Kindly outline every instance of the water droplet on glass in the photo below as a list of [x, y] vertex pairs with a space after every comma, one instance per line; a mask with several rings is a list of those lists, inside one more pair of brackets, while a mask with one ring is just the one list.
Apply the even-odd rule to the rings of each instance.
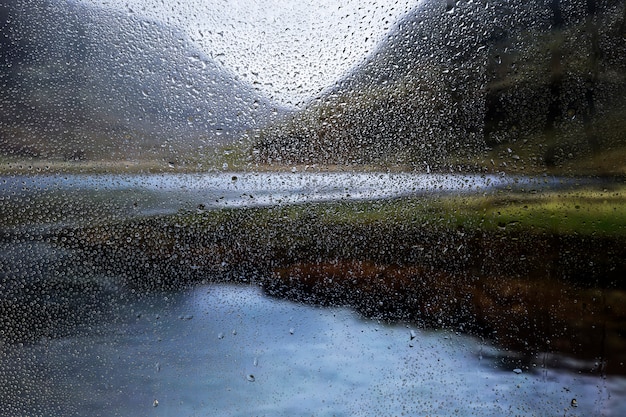
[[258, 358], [255, 357], [253, 361], [253, 364], [255, 367], [258, 366]]
[[523, 371], [519, 368], [515, 368], [514, 370], [513, 368], [513, 372], [517, 374], [521, 374], [522, 372]]
[[414, 330], [410, 330], [410, 340], [412, 340], [416, 338], [417, 336], [416, 332]]
[[153, 404], [152, 403], [153, 407], [157, 407], [159, 404], [159, 403], [157, 399], [154, 399]]
[[219, 334], [218, 332], [218, 339], [223, 339], [224, 337], [224, 333], [220, 332]]
[[578, 400], [574, 398], [574, 399], [571, 400], [571, 404], [570, 402], [571, 407], [578, 407], [577, 401]]
[[290, 328], [289, 331], [289, 333], [293, 335], [295, 331], [294, 328]]
[[246, 379], [250, 382], [254, 382], [255, 380], [255, 378], [253, 374], [248, 374], [246, 377]]

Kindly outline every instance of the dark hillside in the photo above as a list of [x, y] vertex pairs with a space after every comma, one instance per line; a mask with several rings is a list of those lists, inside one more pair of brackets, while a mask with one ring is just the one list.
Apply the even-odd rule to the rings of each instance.
[[149, 154], [184, 151], [237, 138], [247, 129], [262, 123], [270, 112], [270, 104], [249, 85], [243, 83], [194, 46], [181, 30], [124, 13], [95, 9], [74, 2], [41, 1], [13, 1], [5, 3], [0, 10], [3, 37], [1, 41], [0, 90], [0, 153], [13, 158], [116, 159], [153, 157]]
[[626, 43], [624, 39], [624, 3], [620, 1], [561, 2], [557, 1], [438, 1], [433, 0], [403, 18], [373, 54], [304, 110], [260, 133], [256, 150], [260, 160], [299, 163], [318, 163], [398, 165], [415, 169], [519, 170], [532, 171], [555, 170], [585, 172], [619, 173], [624, 171], [624, 158], [606, 158], [606, 153], [624, 156], [626, 152], [626, 110], [623, 99], [626, 89]]

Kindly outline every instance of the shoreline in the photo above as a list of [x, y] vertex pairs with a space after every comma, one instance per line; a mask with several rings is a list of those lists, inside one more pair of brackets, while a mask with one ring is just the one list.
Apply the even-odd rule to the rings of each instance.
[[[243, 282], [259, 284], [267, 295], [306, 303], [334, 306], [349, 306], [364, 316], [389, 321], [405, 320], [427, 329], [446, 328], [491, 340], [503, 349], [510, 349], [530, 358], [541, 352], [564, 354], [603, 365], [587, 372], [626, 375], [626, 338], [622, 337], [626, 314], [626, 185], [616, 181], [610, 186], [579, 187], [538, 192], [508, 189], [489, 194], [449, 195], [369, 201], [342, 201], [276, 205], [268, 207], [206, 209], [194, 208], [174, 214], [136, 217], [79, 226], [60, 225], [54, 228], [11, 233], [3, 229], [2, 242], [47, 242], [57, 249], [73, 252], [67, 263], [75, 262], [88, 272], [124, 277], [120, 287], [143, 290], [174, 289], [205, 282]], [[90, 286], [105, 284], [89, 282], [65, 282], [61, 275], [54, 283], [36, 283], [28, 290], [33, 294], [45, 293], [45, 289], [79, 293]], [[17, 291], [17, 298], [25, 297], [23, 308], [28, 312], [28, 295]], [[9, 309], [20, 313], [20, 300]]]
[[259, 284], [266, 294], [299, 302], [329, 306], [349, 306], [365, 317], [391, 321], [407, 321], [427, 329], [445, 328], [491, 340], [499, 346], [532, 357], [540, 352], [565, 354], [589, 362], [607, 363], [588, 372], [626, 375], [626, 340], [622, 335], [626, 314], [626, 283], [622, 278], [626, 273], [626, 235], [569, 232], [567, 228], [560, 231], [520, 224], [480, 223], [460, 217], [435, 219], [427, 203], [423, 208], [432, 222], [428, 224], [414, 212], [403, 213], [400, 202], [307, 204], [295, 207], [233, 209], [130, 221], [123, 224], [73, 229], [60, 233], [55, 238], [61, 246], [78, 251], [80, 259], [91, 259], [95, 268], [118, 273], [126, 277], [126, 286], [143, 289], [173, 288], [202, 282], [242, 282]]

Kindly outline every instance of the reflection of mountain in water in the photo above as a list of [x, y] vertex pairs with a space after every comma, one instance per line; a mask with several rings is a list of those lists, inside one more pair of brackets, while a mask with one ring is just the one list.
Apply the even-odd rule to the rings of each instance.
[[103, 11], [78, 4], [52, 1], [33, 2], [12, 0], [0, 7], [0, 23], [4, 35], [0, 42], [1, 53], [0, 78], [4, 86], [0, 92], [0, 153], [16, 156], [41, 156], [75, 158], [103, 157], [117, 159], [163, 147], [177, 149], [185, 145], [206, 145], [221, 141], [230, 134], [234, 137], [257, 123], [262, 123], [270, 113], [269, 103], [256, 92], [195, 48], [183, 31], [120, 12]]

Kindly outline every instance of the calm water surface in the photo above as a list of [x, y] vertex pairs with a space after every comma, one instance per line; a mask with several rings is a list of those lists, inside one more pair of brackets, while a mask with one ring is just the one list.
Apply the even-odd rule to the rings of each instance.
[[180, 210], [201, 207], [205, 209], [260, 206], [278, 204], [293, 204], [309, 202], [376, 199], [431, 195], [437, 193], [482, 193], [507, 188], [540, 190], [571, 185], [583, 181], [550, 177], [527, 178], [493, 175], [417, 174], [409, 173], [235, 173], [132, 175], [49, 175], [0, 177], [0, 201], [16, 213], [21, 225], [69, 225], [147, 215], [171, 214]]
[[[3, 345], [2, 350], [2, 382], [20, 388], [4, 394], [2, 410], [10, 410], [6, 415], [199, 416], [361, 416], [410, 415], [500, 416], [507, 415], [565, 416], [626, 416], [626, 380], [615, 377], [604, 379], [559, 370], [543, 369], [539, 365], [516, 374], [514, 365], [506, 364], [496, 349], [473, 338], [445, 331], [427, 333], [403, 324], [388, 325], [359, 318], [347, 308], [318, 308], [265, 297], [256, 286], [204, 285], [176, 293], [155, 293], [141, 296], [125, 295], [107, 306], [108, 320], [92, 326], [76, 335], [24, 345]], [[570, 406], [575, 397], [578, 407]]]

